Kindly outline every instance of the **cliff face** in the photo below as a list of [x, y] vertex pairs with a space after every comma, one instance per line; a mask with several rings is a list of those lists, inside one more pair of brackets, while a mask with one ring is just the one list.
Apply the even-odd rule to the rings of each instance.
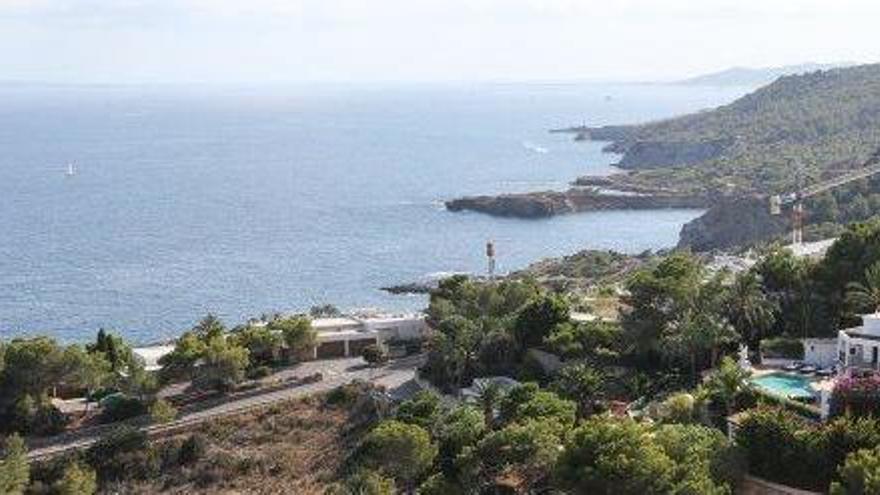
[[766, 198], [749, 196], [733, 199], [724, 199], [713, 206], [703, 215], [684, 225], [681, 231], [678, 247], [691, 249], [695, 251], [707, 251], [717, 249], [726, 249], [766, 240], [785, 234], [791, 227], [787, 216], [771, 216]]
[[474, 211], [497, 216], [523, 218], [541, 218], [568, 213], [603, 210], [683, 208], [706, 208], [709, 204], [708, 198], [697, 196], [673, 195], [631, 195], [599, 194], [590, 190], [571, 189], [565, 192], [543, 192], [489, 196], [466, 197], [446, 202], [447, 209], [451, 211]]
[[694, 165], [720, 156], [729, 144], [723, 140], [714, 140], [702, 142], [686, 142], [638, 141], [629, 146], [617, 166], [626, 169], [651, 168], [676, 165]]

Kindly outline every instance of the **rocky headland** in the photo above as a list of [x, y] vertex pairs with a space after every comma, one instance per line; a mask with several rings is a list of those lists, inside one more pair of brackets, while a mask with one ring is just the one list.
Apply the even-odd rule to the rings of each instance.
[[602, 193], [593, 188], [573, 188], [563, 192], [555, 191], [465, 197], [445, 202], [447, 209], [454, 212], [463, 211], [473, 211], [501, 217], [532, 218], [544, 218], [562, 214], [606, 210], [639, 210], [681, 208], [707, 208], [711, 201], [707, 196], [661, 193], [655, 194], [613, 193]]

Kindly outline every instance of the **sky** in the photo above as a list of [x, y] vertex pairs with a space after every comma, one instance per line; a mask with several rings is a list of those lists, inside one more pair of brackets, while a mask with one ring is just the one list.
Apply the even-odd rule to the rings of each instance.
[[774, 66], [809, 62], [880, 61], [876, 22], [880, 15], [878, 0], [264, 0], [0, 0], [0, 79], [80, 83], [195, 83], [373, 82], [671, 80], [736, 66]]

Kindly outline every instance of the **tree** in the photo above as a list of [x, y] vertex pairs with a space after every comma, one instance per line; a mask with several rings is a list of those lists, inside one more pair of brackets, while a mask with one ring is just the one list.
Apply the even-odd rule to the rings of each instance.
[[115, 373], [125, 372], [135, 359], [134, 353], [131, 348], [121, 337], [117, 336], [102, 328], [98, 332], [96, 338], [96, 342], [85, 347], [89, 353], [101, 355], [109, 364], [111, 371]]
[[94, 495], [97, 491], [97, 481], [96, 474], [94, 470], [78, 462], [72, 462], [64, 469], [62, 477], [52, 485], [55, 494], [62, 495]]
[[370, 365], [374, 366], [382, 364], [388, 361], [388, 356], [384, 349], [379, 344], [371, 344], [364, 347], [362, 354], [363, 359]]
[[310, 319], [303, 317], [292, 317], [290, 318], [274, 320], [267, 325], [269, 330], [281, 333], [288, 352], [291, 358], [301, 356], [310, 351], [316, 346], [317, 340], [317, 333], [312, 327]]
[[458, 406], [447, 414], [439, 425], [437, 436], [439, 443], [439, 451], [441, 470], [448, 476], [454, 476], [459, 475], [457, 461], [464, 451], [475, 446], [486, 431], [487, 427], [482, 412], [473, 406]]
[[692, 309], [698, 297], [698, 292], [703, 283], [703, 268], [695, 258], [686, 254], [677, 253], [664, 258], [655, 268], [639, 270], [627, 281], [626, 287], [629, 295], [624, 298], [624, 302], [628, 308], [622, 315], [622, 325], [628, 340], [639, 355], [652, 356], [660, 352], [663, 334], [676, 320], [681, 321], [683, 312], [688, 308]]
[[622, 349], [620, 327], [616, 324], [599, 321], [581, 323], [565, 323], [556, 326], [545, 341], [552, 351], [566, 358], [586, 359], [597, 364], [603, 364], [607, 362], [616, 360], [619, 356]]
[[575, 493], [620, 494], [692, 494], [725, 495], [731, 494], [742, 472], [742, 464], [736, 450], [719, 431], [704, 426], [675, 424], [654, 426], [627, 418], [620, 419], [607, 416], [593, 416], [571, 434], [557, 466], [557, 478], [562, 488]]
[[430, 435], [426, 430], [419, 426], [395, 420], [390, 420], [379, 424], [376, 428], [367, 435], [362, 446], [362, 456], [363, 462], [366, 466], [380, 471], [395, 479], [400, 486], [405, 488], [411, 487], [426, 474], [432, 465], [437, 455], [437, 448], [432, 444]]
[[727, 294], [726, 305], [726, 316], [736, 330], [752, 349], [757, 349], [761, 339], [767, 331], [772, 327], [776, 317], [776, 305], [764, 293], [756, 271], [748, 270], [736, 276]]
[[529, 348], [541, 346], [546, 338], [557, 325], [568, 322], [570, 318], [570, 310], [565, 300], [555, 295], [541, 295], [525, 306], [517, 316], [513, 330], [521, 351], [525, 351]]
[[698, 309], [687, 309], [677, 319], [670, 322], [663, 336], [664, 348], [664, 354], [671, 357], [685, 357], [690, 364], [690, 374], [692, 383], [697, 383], [698, 377], [698, 365], [701, 356], [710, 353], [714, 362], [717, 350], [721, 346], [735, 340], [735, 333], [726, 321], [711, 313], [703, 312]]
[[438, 425], [442, 413], [440, 398], [437, 394], [428, 390], [423, 390], [418, 393], [412, 398], [404, 402], [399, 406], [396, 417], [399, 421], [420, 426], [431, 433]]
[[729, 415], [733, 413], [735, 399], [740, 392], [750, 387], [749, 379], [750, 373], [740, 367], [736, 361], [728, 356], [722, 359], [718, 368], [712, 372], [706, 383], [706, 388], [715, 400], [719, 401], [723, 404], [725, 415]]
[[193, 384], [199, 388], [226, 391], [233, 387], [244, 379], [244, 373], [249, 363], [248, 350], [228, 342], [220, 336], [208, 342], [201, 365], [196, 368]]
[[92, 392], [110, 382], [113, 377], [111, 373], [113, 369], [112, 364], [108, 361], [103, 353], [89, 353], [77, 344], [65, 348], [62, 360], [63, 376], [68, 385], [87, 389], [87, 395], [91, 395]]
[[524, 492], [529, 492], [533, 487], [546, 481], [560, 453], [562, 445], [561, 436], [564, 430], [560, 424], [552, 420], [529, 420], [522, 423], [512, 424], [489, 434], [481, 440], [476, 450], [476, 455], [480, 462], [480, 471], [483, 479], [490, 482], [503, 475], [512, 475], [521, 480], [520, 489]]
[[475, 323], [462, 316], [455, 315], [442, 321], [437, 328], [437, 332], [431, 344], [431, 348], [425, 368], [434, 383], [446, 389], [457, 390], [469, 382], [475, 374], [477, 360], [480, 348], [482, 335]]
[[208, 342], [226, 334], [226, 328], [220, 319], [213, 314], [209, 313], [193, 327], [191, 331], [200, 339], [203, 341]]
[[880, 311], [880, 260], [865, 269], [864, 276], [865, 283], [857, 282], [851, 282], [847, 284], [846, 301], [855, 312], [875, 312]]
[[500, 418], [504, 424], [534, 420], [552, 420], [564, 427], [574, 426], [577, 407], [574, 402], [560, 398], [555, 393], [543, 390], [533, 383], [528, 383], [514, 388], [502, 399]]
[[601, 400], [603, 396], [605, 378], [601, 372], [586, 364], [576, 364], [563, 367], [549, 387], [561, 397], [573, 401], [578, 404], [578, 416], [582, 418], [588, 416], [593, 413], [597, 402]]
[[40, 398], [45, 397], [52, 386], [57, 385], [64, 373], [63, 359], [64, 355], [62, 348], [52, 339], [45, 337], [38, 337], [31, 339], [17, 339], [10, 342], [6, 349], [5, 356], [5, 366], [2, 377], [0, 400], [7, 399], [13, 402], [24, 395]]
[[243, 329], [232, 334], [234, 344], [245, 348], [248, 350], [252, 366], [269, 365], [273, 364], [279, 360], [283, 341], [283, 336], [266, 326], [248, 326]]
[[589, 419], [572, 433], [557, 464], [557, 477], [562, 488], [577, 493], [586, 493], [632, 495], [673, 493], [675, 464], [664, 452], [661, 446], [649, 439], [650, 427], [629, 419], [620, 420], [597, 416]]
[[362, 469], [350, 476], [340, 485], [329, 491], [327, 495], [395, 495], [396, 491], [394, 481], [375, 471]]
[[169, 382], [175, 380], [184, 380], [191, 379], [197, 362], [202, 358], [206, 350], [205, 342], [194, 332], [186, 332], [178, 339], [172, 352], [161, 357], [158, 362], [162, 367], [160, 375], [163, 382]]
[[504, 392], [499, 383], [494, 381], [484, 381], [479, 384], [478, 388], [479, 395], [477, 401], [483, 413], [485, 425], [491, 428], [495, 421], [495, 414], [496, 410], [504, 396]]
[[880, 494], [880, 447], [862, 450], [851, 453], [846, 459], [846, 463], [839, 468], [840, 481], [832, 483], [831, 490], [831, 495], [875, 495]]
[[0, 459], [0, 493], [12, 495], [18, 495], [23, 493], [28, 483], [30, 471], [26, 455], [26, 448], [23, 440], [17, 434], [7, 438]]
[[335, 306], [331, 304], [324, 304], [320, 305], [312, 306], [309, 311], [309, 316], [312, 318], [321, 318], [338, 317], [342, 316], [342, 312]]

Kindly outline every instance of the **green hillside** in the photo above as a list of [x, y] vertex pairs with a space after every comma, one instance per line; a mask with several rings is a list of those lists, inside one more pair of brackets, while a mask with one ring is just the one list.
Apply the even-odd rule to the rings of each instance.
[[592, 139], [613, 141], [608, 150], [625, 153], [619, 166], [636, 171], [629, 177], [632, 182], [671, 186], [684, 190], [705, 190], [729, 192], [776, 192], [790, 189], [795, 183], [794, 163], [803, 163], [806, 183], [835, 175], [857, 166], [880, 144], [880, 63], [782, 77], [771, 84], [717, 109], [666, 120], [631, 126], [611, 126], [589, 130]]

